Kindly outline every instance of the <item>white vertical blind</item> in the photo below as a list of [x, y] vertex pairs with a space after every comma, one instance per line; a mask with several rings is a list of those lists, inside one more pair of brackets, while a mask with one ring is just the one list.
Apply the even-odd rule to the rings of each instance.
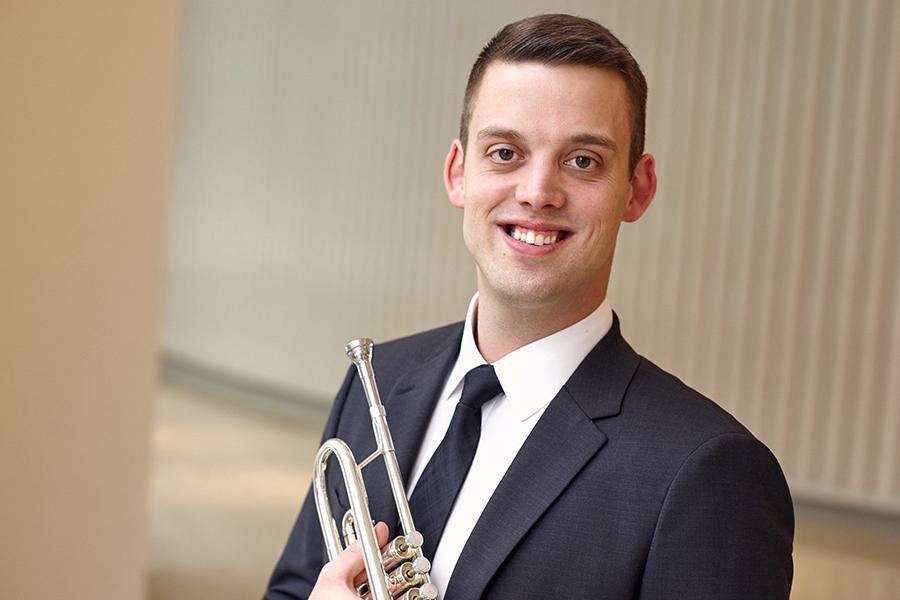
[[247, 5], [192, 1], [185, 4], [176, 171], [171, 228], [165, 343], [168, 354], [325, 400], [346, 369], [341, 344], [360, 334], [383, 340], [460, 319], [474, 287], [472, 266], [460, 240], [460, 215], [446, 202], [440, 178], [441, 163], [456, 129], [465, 77], [480, 47], [501, 25], [529, 14], [563, 11], [595, 18], [617, 32], [642, 65], [650, 84], [647, 149], [657, 156], [661, 190], [646, 217], [622, 230], [610, 294], [627, 337], [640, 351], [732, 411], [777, 453], [797, 495], [900, 515], [900, 264], [898, 183], [900, 10], [894, 0], [687, 0], [465, 3], [461, 6], [393, 0], [375, 3], [333, 2], [326, 5], [280, 1]]

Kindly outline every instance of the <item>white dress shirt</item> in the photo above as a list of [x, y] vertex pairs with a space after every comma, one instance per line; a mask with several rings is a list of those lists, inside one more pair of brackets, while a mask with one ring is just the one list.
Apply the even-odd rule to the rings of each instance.
[[[504, 392], [483, 406], [481, 436], [471, 467], [453, 506], [432, 562], [431, 578], [442, 598], [458, 559], [482, 512], [526, 439], [551, 401], [590, 351], [608, 333], [613, 321], [612, 309], [605, 300], [595, 311], [582, 320], [560, 331], [513, 351], [493, 364]], [[458, 358], [446, 382], [427, 429], [408, 484], [407, 495], [411, 495], [428, 462], [445, 435], [461, 395], [465, 375], [472, 369], [486, 362], [476, 346], [474, 332], [478, 294], [476, 293], [469, 304]]]

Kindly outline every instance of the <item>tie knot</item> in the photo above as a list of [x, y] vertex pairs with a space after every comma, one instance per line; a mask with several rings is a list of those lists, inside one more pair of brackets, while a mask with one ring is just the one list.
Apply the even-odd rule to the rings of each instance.
[[477, 367], [468, 372], [465, 377], [462, 396], [459, 402], [473, 409], [480, 410], [483, 404], [500, 394], [503, 390], [492, 365], [485, 364]]

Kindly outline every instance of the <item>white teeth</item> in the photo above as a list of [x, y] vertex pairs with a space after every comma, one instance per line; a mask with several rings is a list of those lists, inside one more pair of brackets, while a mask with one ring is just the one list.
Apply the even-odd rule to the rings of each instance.
[[548, 245], [556, 243], [559, 240], [558, 235], [547, 235], [540, 233], [536, 233], [533, 231], [523, 231], [515, 227], [513, 227], [510, 235], [515, 239], [524, 243], [537, 246]]

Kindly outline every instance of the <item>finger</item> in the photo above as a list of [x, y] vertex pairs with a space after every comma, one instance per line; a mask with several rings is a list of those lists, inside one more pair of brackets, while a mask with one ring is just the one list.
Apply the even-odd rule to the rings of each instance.
[[[379, 522], [375, 527], [376, 538], [378, 542], [379, 548], [383, 549], [387, 545], [389, 534], [388, 526], [383, 522]], [[353, 582], [354, 586], [358, 586], [368, 579], [367, 574], [364, 569], [356, 575]]]
[[[364, 564], [360, 542], [358, 541], [352, 544], [324, 567], [328, 569], [329, 575], [346, 582], [349, 584], [359, 575], [364, 572]], [[387, 543], [388, 533], [388, 528], [385, 523], [379, 522], [375, 528], [376, 538], [380, 547]]]
[[377, 538], [379, 547], [382, 548], [387, 544], [388, 540], [389, 530], [387, 524], [383, 522], [378, 522], [375, 527], [376, 538]]

